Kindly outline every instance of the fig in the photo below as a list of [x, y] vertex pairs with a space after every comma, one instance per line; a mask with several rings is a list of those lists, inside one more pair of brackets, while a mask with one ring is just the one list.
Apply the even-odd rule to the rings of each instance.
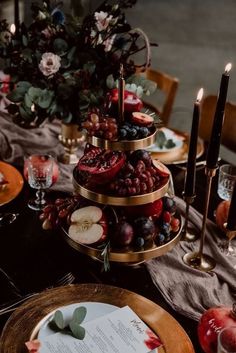
[[120, 221], [115, 227], [112, 237], [112, 242], [116, 245], [122, 247], [129, 245], [133, 241], [134, 235], [134, 231], [132, 225], [125, 221]]
[[140, 112], [133, 112], [132, 115], [131, 119], [133, 123], [138, 125], [139, 126], [145, 127], [149, 127], [153, 125], [154, 121], [153, 117], [147, 114]]

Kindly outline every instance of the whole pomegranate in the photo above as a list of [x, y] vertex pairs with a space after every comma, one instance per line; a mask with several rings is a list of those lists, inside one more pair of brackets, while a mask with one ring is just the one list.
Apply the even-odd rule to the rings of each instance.
[[233, 308], [225, 306], [214, 307], [207, 310], [202, 316], [199, 322], [198, 327], [198, 336], [200, 344], [205, 353], [213, 353], [217, 352], [217, 338], [220, 331], [224, 328], [230, 326], [236, 326], [236, 303], [234, 303]]

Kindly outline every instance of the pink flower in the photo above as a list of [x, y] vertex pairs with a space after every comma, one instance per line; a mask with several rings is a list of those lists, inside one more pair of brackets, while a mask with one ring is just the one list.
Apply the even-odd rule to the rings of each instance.
[[44, 76], [49, 76], [56, 73], [59, 69], [61, 65], [60, 60], [61, 62], [61, 58], [59, 56], [49, 52], [43, 54], [39, 66], [40, 71], [42, 72]]
[[161, 342], [159, 337], [158, 336], [154, 334], [154, 332], [149, 329], [147, 329], [146, 332], [149, 338], [143, 342], [146, 344], [146, 345], [148, 349], [152, 350], [162, 345], [162, 342]]
[[101, 11], [99, 12], [95, 12], [94, 17], [95, 15], [96, 23], [96, 24], [98, 31], [102, 31], [106, 29], [109, 25], [113, 17], [112, 15], [108, 16], [108, 13]]

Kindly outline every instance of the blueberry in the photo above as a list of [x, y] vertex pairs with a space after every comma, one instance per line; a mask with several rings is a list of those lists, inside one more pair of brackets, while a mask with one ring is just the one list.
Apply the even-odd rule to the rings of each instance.
[[168, 235], [170, 232], [170, 225], [168, 223], [164, 223], [161, 228], [163, 233], [163, 234]]
[[120, 131], [120, 136], [123, 140], [127, 135], [127, 130], [123, 128], [121, 128]]
[[130, 129], [130, 136], [134, 138], [136, 137], [138, 133], [136, 128], [134, 127]]
[[149, 131], [147, 127], [141, 127], [139, 133], [140, 131], [140, 133], [142, 137], [147, 137], [149, 135]]
[[144, 238], [140, 237], [136, 238], [136, 241], [135, 242], [137, 246], [141, 248], [141, 246], [142, 248], [145, 242]]
[[157, 241], [160, 245], [164, 244], [165, 240], [165, 235], [161, 233], [159, 233], [159, 235], [157, 237]]

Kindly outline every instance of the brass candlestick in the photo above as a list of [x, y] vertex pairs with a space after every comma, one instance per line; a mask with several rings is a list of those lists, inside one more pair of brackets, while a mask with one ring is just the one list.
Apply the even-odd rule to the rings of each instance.
[[206, 193], [205, 202], [205, 207], [203, 216], [203, 220], [201, 233], [199, 251], [197, 252], [188, 253], [183, 256], [183, 259], [184, 263], [196, 269], [206, 272], [210, 271], [215, 267], [216, 263], [214, 259], [210, 256], [205, 254], [203, 254], [203, 249], [205, 240], [205, 236], [206, 224], [208, 212], [210, 195], [212, 182], [212, 178], [215, 176], [217, 168], [210, 168], [206, 167], [205, 169], [205, 173], [207, 177]]
[[183, 198], [186, 203], [185, 220], [185, 221], [182, 232], [182, 240], [186, 241], [191, 242], [195, 241], [199, 236], [199, 235], [196, 230], [195, 232], [193, 229], [188, 228], [189, 214], [190, 205], [193, 203], [196, 196], [196, 195], [189, 196], [185, 196], [184, 192], [183, 194]]

